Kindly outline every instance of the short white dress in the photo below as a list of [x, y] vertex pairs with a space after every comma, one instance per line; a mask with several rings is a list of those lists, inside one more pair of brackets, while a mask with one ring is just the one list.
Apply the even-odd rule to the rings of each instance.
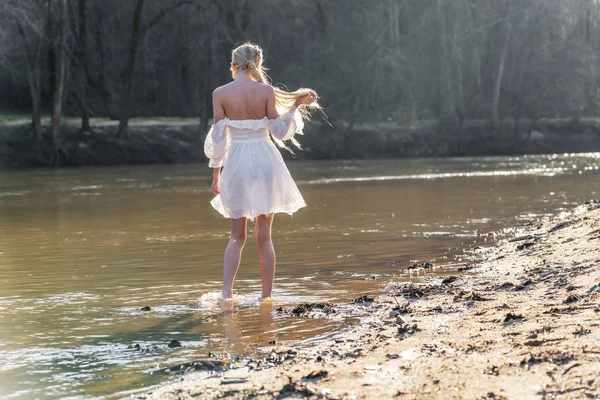
[[272, 121], [266, 117], [262, 119], [237, 120], [223, 119], [212, 126], [205, 140], [204, 151], [209, 160], [209, 167], [214, 168], [223, 167], [219, 184], [220, 193], [211, 202], [212, 206], [225, 217], [235, 219], [244, 217], [252, 219], [260, 215], [274, 213], [286, 213], [291, 215], [299, 209], [306, 206], [305, 202], [289, 172], [281, 155], [270, 136], [280, 144], [284, 141], [292, 139], [296, 134], [302, 134], [303, 122], [300, 114], [295, 107]]

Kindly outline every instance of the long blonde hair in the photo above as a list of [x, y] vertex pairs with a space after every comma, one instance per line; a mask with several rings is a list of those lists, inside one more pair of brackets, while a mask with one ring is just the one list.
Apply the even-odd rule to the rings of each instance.
[[[270, 80], [265, 71], [267, 70], [263, 65], [263, 55], [261, 47], [250, 42], [246, 42], [233, 50], [231, 59], [232, 65], [238, 70], [248, 70], [255, 81], [272, 85]], [[273, 86], [274, 90], [276, 107], [279, 114], [282, 114], [290, 110], [295, 104], [296, 100], [305, 97], [313, 92], [310, 88], [300, 88], [292, 93]], [[309, 105], [302, 105], [297, 108], [304, 119], [309, 119], [313, 111], [321, 109], [320, 105], [316, 102]], [[231, 74], [235, 77], [233, 69]]]

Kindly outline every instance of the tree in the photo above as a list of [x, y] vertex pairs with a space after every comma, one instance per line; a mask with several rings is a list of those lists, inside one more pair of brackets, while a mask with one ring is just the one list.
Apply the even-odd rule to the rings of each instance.
[[210, 92], [230, 79], [229, 58], [231, 49], [248, 39], [262, 45], [275, 83], [283, 82], [291, 89], [304, 85], [318, 89], [331, 120], [349, 122], [391, 120], [405, 125], [423, 119], [457, 122], [467, 119], [485, 119], [498, 126], [502, 117], [595, 116], [598, 111], [599, 77], [597, 48], [600, 44], [600, 2], [596, 0], [387, 0], [375, 2], [367, 0], [263, 0], [259, 9], [251, 0], [67, 0], [65, 8], [63, 0], [3, 0], [0, 4], [0, 62], [0, 89], [17, 94], [18, 102], [0, 99], [0, 107], [31, 109], [33, 136], [42, 137], [41, 112], [52, 110], [54, 138], [60, 133], [59, 111], [82, 116], [82, 130], [89, 130], [89, 115], [108, 116], [119, 121], [119, 135], [126, 137], [131, 115], [168, 115], [199, 116], [203, 128], [207, 128], [212, 112]]
[[130, 117], [130, 103], [133, 81], [133, 77], [136, 65], [137, 56], [142, 38], [147, 32], [158, 24], [166, 15], [183, 6], [191, 4], [192, 0], [181, 0], [164, 8], [143, 26], [142, 23], [144, 7], [146, 0], [136, 0], [135, 8], [132, 19], [131, 29], [131, 33], [127, 63], [126, 64], [123, 73], [123, 80], [122, 84], [124, 88], [121, 97], [119, 124], [119, 135], [123, 137], [127, 136], [128, 130], [128, 124]]
[[48, 43], [50, 18], [51, 18], [50, 8], [47, 2], [32, 0], [6, 0], [2, 6], [1, 12], [5, 16], [6, 28], [14, 39], [18, 40], [19, 44], [13, 48], [15, 58], [22, 59], [27, 72], [27, 79], [32, 105], [32, 134], [35, 139], [41, 139], [42, 133], [41, 115], [42, 111], [42, 93], [44, 66], [44, 56]]
[[[88, 132], [91, 130], [90, 123], [90, 116], [89, 107], [87, 103], [88, 86], [93, 79], [89, 70], [88, 59], [88, 31], [87, 4], [86, 0], [73, 0], [69, 3], [71, 16], [71, 30], [74, 34], [74, 49], [72, 59], [72, 66], [74, 70], [73, 78], [76, 86], [75, 92], [77, 100], [79, 112], [81, 116], [81, 132]], [[75, 1], [78, 3], [74, 6]]]
[[52, 120], [53, 142], [55, 150], [58, 149], [61, 130], [61, 122], [66, 81], [67, 77], [68, 53], [68, 11], [67, 0], [58, 0], [54, 5], [53, 16], [56, 35], [54, 39], [55, 69], [56, 74], [52, 113]]
[[512, 30], [510, 21], [509, 21], [511, 6], [510, 0], [509, 0], [506, 15], [507, 13], [507, 20], [503, 27], [505, 39], [502, 48], [500, 59], [498, 65], [492, 105], [492, 122], [495, 127], [499, 127], [499, 108], [500, 96], [504, 75], [506, 59], [509, 47]]

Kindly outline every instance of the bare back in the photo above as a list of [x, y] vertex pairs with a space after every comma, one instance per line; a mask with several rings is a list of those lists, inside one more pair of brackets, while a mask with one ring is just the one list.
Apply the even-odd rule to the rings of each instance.
[[277, 117], [273, 87], [267, 84], [256, 82], [248, 79], [234, 81], [218, 88], [213, 93], [213, 101], [214, 121], [215, 123], [226, 117], [232, 120], [263, 119], [265, 117], [272, 119]]

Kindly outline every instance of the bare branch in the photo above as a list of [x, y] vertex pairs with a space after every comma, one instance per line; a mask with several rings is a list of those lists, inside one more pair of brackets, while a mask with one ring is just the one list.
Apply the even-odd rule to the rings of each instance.
[[153, 28], [156, 25], [166, 16], [170, 13], [181, 7], [185, 5], [190, 5], [195, 2], [192, 0], [182, 0], [174, 4], [169, 7], [163, 9], [146, 24], [140, 31], [140, 36], [144, 36], [146, 32]]

